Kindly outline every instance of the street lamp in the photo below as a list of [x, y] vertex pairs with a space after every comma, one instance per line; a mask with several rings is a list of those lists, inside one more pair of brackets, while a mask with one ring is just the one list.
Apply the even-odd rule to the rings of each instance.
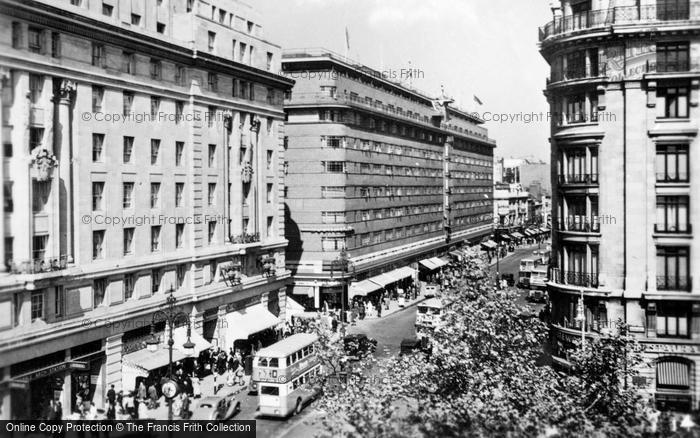
[[341, 295], [341, 320], [346, 323], [346, 316], [345, 303], [347, 294], [348, 280], [347, 275], [350, 267], [352, 267], [353, 275], [354, 277], [355, 269], [354, 264], [350, 261], [350, 257], [345, 248], [340, 251], [338, 258], [331, 262], [331, 279], [333, 279], [335, 267], [339, 267], [342, 277], [343, 285]]
[[[168, 376], [171, 381], [166, 383], [164, 386], [170, 384], [169, 388], [173, 387], [172, 383], [173, 349], [174, 344], [173, 333], [174, 327], [177, 320], [183, 318], [187, 321], [187, 339], [183, 346], [183, 352], [188, 358], [195, 354], [195, 345], [191, 340], [191, 326], [189, 321], [189, 317], [185, 312], [175, 310], [176, 299], [173, 294], [174, 290], [171, 285], [166, 300], [167, 309], [163, 310], [157, 310], [152, 314], [151, 335], [146, 344], [149, 352], [156, 352], [160, 344], [159, 338], [155, 334], [156, 319], [166, 321], [169, 327], [169, 335], [167, 343], [169, 355], [168, 368]], [[173, 421], [172, 400], [177, 391], [176, 387], [172, 390], [168, 391], [163, 391], [168, 401], [168, 420]]]

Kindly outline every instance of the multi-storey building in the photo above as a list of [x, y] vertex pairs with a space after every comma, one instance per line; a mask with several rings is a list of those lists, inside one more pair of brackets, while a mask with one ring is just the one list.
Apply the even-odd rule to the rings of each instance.
[[[0, 0], [0, 74], [2, 78], [1, 176], [4, 186], [0, 246], [0, 399], [2, 418], [38, 418], [50, 398], [60, 399], [67, 415], [79, 400], [103, 404], [105, 388], [132, 389], [136, 377], [168, 363], [168, 353], [163, 347], [153, 354], [143, 349], [152, 329], [163, 340], [164, 322], [151, 319], [170, 293], [177, 299], [176, 308], [189, 316], [197, 349], [213, 344], [226, 347], [276, 323], [286, 283], [283, 202], [283, 96], [294, 82], [279, 75], [280, 49], [264, 40], [259, 20], [249, 6], [232, 0], [29, 0]], [[181, 358], [185, 326], [176, 328], [176, 358]]]
[[700, 398], [698, 371], [700, 364], [700, 283], [691, 277], [700, 270], [700, 241], [694, 238], [692, 224], [700, 222], [700, 168], [698, 131], [700, 88], [700, 4], [694, 0], [657, 0], [587, 1], [563, 0], [553, 9], [554, 19], [540, 30], [541, 52], [552, 68], [545, 92], [553, 110], [551, 161], [552, 165], [554, 245], [554, 262], [549, 289], [553, 309], [552, 326], [555, 339], [555, 359], [564, 364], [575, 339], [604, 335], [620, 319], [639, 340], [651, 365], [642, 369], [638, 383], [655, 396], [659, 408], [698, 409]]
[[[428, 271], [437, 269], [445, 262], [435, 258], [431, 261], [423, 260], [446, 252], [449, 248], [471, 240], [477, 241], [492, 231], [492, 186], [494, 141], [489, 138], [481, 120], [454, 108], [447, 109], [448, 120], [434, 109], [433, 100], [421, 93], [388, 80], [380, 73], [327, 51], [296, 51], [284, 54], [282, 62], [285, 73], [296, 81], [292, 95], [285, 101], [287, 146], [286, 234], [288, 239], [287, 266], [294, 272], [289, 294], [310, 308], [329, 307], [341, 308], [348, 299], [374, 293], [415, 275], [419, 268]], [[355, 279], [346, 295], [347, 284]]]

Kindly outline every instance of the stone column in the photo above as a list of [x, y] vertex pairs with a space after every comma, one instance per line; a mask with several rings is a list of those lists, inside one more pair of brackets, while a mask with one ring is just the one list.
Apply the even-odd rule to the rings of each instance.
[[[0, 182], [3, 186], [0, 195], [0, 207], [4, 207], [4, 183], [5, 179], [4, 170], [4, 147], [5, 139], [3, 134], [4, 130], [3, 121], [3, 106], [0, 104]], [[6, 272], [5, 247], [5, 237], [4, 233], [5, 229], [5, 217], [4, 212], [0, 215], [0, 273]], [[5, 68], [0, 68], [0, 95], [2, 95], [3, 89], [3, 81], [6, 79], [11, 77], [9, 69]], [[6, 409], [9, 413], [10, 405], [4, 406], [3, 404], [3, 411]], [[1, 413], [0, 418], [4, 419]], [[14, 86], [10, 83], [10, 87]]]
[[122, 333], [121, 333], [107, 337], [105, 341], [106, 367], [106, 373], [105, 386], [108, 390], [113, 383], [117, 392], [121, 389], [126, 392], [127, 388], [122, 388], [122, 367], [121, 363], [122, 357]]
[[57, 157], [59, 162], [58, 174], [59, 200], [59, 210], [60, 256], [65, 256], [68, 263], [73, 263], [73, 222], [72, 178], [71, 105], [77, 85], [74, 81], [65, 80], [60, 84], [59, 93], [55, 98], [58, 102], [58, 117], [57, 124], [54, 128], [54, 151], [58, 153]]

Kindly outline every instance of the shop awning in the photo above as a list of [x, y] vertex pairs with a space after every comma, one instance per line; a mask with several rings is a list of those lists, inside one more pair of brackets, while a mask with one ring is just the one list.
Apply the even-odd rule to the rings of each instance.
[[136, 391], [136, 380], [139, 376], [144, 378], [148, 377], [148, 371], [145, 370], [137, 366], [135, 366], [127, 362], [122, 362], [121, 372], [122, 376], [122, 388], [126, 394], [130, 391]]
[[515, 231], [517, 232], [513, 232], [512, 235], [514, 237], [517, 239], [521, 239], [525, 237], [524, 235], [519, 232]]
[[285, 319], [289, 321], [293, 316], [301, 314], [305, 312], [305, 310], [303, 306], [294, 300], [288, 295], [286, 296], [285, 315]]
[[[194, 355], [198, 356], [200, 352], [211, 348], [211, 344], [203, 338], [200, 334], [193, 330], [191, 330], [190, 337], [191, 342], [195, 344], [195, 351]], [[184, 348], [182, 347], [187, 340], [187, 326], [178, 326], [173, 331], [174, 348], [182, 350]]]
[[433, 270], [438, 269], [438, 268], [432, 260], [433, 259], [426, 259], [419, 261], [419, 264], [424, 267], [430, 270]]
[[[128, 354], [122, 357], [122, 362], [133, 368], [142, 372], [146, 372], [167, 366], [169, 363], [169, 354], [167, 346], [161, 344], [157, 351], [151, 352], [146, 348]], [[173, 348], [173, 363], [184, 359], [188, 357], [180, 350], [176, 348]]]
[[381, 286], [369, 280], [365, 280], [350, 284], [349, 293], [349, 300], [357, 296], [366, 296], [370, 293], [374, 292], [382, 288]]
[[439, 258], [445, 265], [448, 265], [452, 263], [452, 259], [448, 256], [444, 256]]
[[453, 257], [460, 261], [462, 260], [463, 256], [463, 255], [461, 252], [457, 251], [451, 251], [449, 254]]
[[523, 231], [526, 235], [531, 237], [537, 235], [537, 233], [532, 231], [533, 230], [527, 229]]
[[484, 246], [489, 249], [493, 249], [497, 248], [498, 245], [492, 240], [488, 240], [486, 241], [481, 243], [482, 246]]
[[261, 304], [255, 304], [255, 305], [230, 313], [225, 316], [226, 327], [222, 327], [222, 331], [225, 336], [225, 344], [219, 344], [228, 346], [237, 340], [247, 339], [251, 335], [276, 326], [281, 321], [271, 313]]
[[499, 236], [500, 239], [505, 240], [513, 240], [514, 238], [509, 234], [504, 233]]
[[449, 262], [437, 257], [434, 257], [430, 259], [432, 263], [437, 267], [435, 268], [440, 268], [449, 264]]
[[406, 266], [393, 271], [392, 270], [392, 275], [401, 280], [406, 278], [415, 277], [417, 272], [416, 270], [410, 267]]
[[384, 273], [377, 276], [371, 277], [369, 280], [377, 284], [383, 288], [400, 280], [400, 279], [395, 277], [389, 273]]
[[544, 227], [540, 228], [541, 233], [548, 233], [551, 231], [547, 228]]

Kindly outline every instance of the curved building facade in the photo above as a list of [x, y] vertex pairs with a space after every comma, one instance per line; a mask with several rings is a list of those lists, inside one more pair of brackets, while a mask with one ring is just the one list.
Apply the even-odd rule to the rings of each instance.
[[641, 342], [650, 365], [642, 370], [637, 383], [653, 394], [659, 407], [680, 410], [697, 410], [700, 393], [696, 376], [700, 365], [700, 284], [692, 278], [700, 269], [700, 245], [691, 225], [700, 221], [700, 167], [698, 135], [700, 74], [700, 2], [684, 0], [564, 0], [553, 7], [553, 20], [540, 29], [540, 52], [552, 68], [545, 93], [551, 106], [551, 152], [553, 195], [553, 253], [549, 289], [552, 306], [553, 353], [558, 364], [567, 365], [567, 356], [579, 338], [606, 335], [620, 319]]

